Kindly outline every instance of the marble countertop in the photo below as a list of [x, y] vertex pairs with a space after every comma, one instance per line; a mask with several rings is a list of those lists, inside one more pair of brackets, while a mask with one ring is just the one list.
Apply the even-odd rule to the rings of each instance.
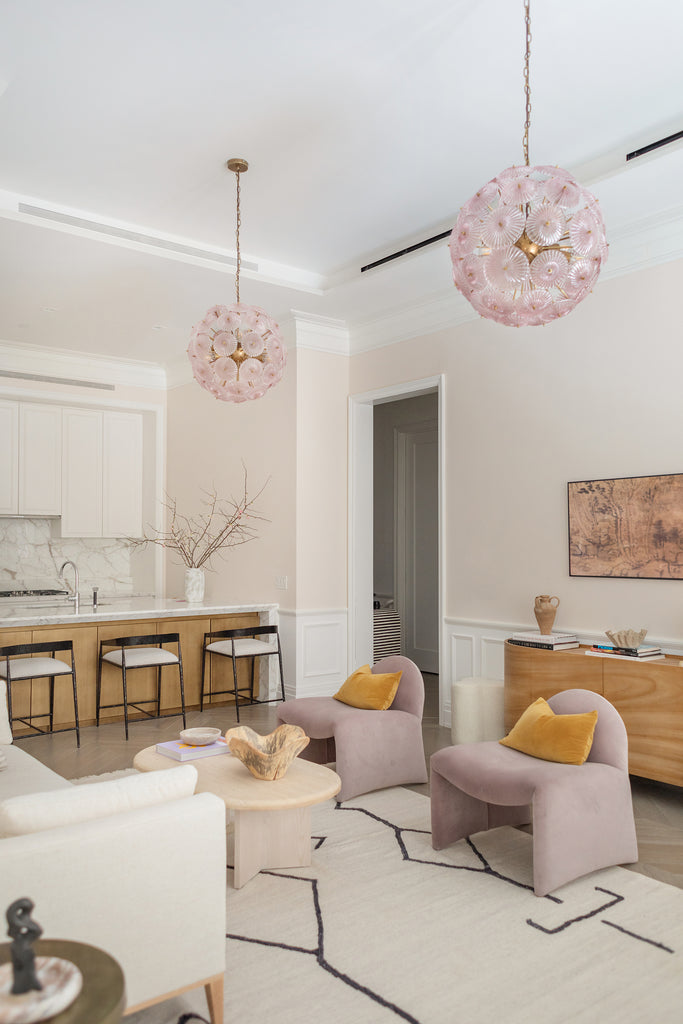
[[278, 604], [254, 604], [232, 605], [205, 602], [191, 605], [185, 599], [170, 599], [145, 596], [141, 597], [113, 597], [102, 600], [94, 611], [89, 600], [82, 601], [77, 612], [72, 603], [64, 602], [31, 606], [26, 603], [12, 605], [11, 600], [0, 604], [0, 628], [18, 628], [56, 624], [83, 623], [154, 618], [197, 616], [204, 617], [255, 612], [266, 613], [268, 620], [277, 612]]

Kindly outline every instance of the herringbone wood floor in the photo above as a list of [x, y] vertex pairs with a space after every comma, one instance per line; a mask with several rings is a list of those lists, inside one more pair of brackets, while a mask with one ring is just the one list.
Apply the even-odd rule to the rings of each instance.
[[[131, 767], [134, 754], [142, 748], [177, 736], [182, 723], [179, 717], [158, 719], [145, 719], [131, 723], [129, 742], [125, 740], [123, 722], [81, 729], [81, 748], [77, 749], [73, 731], [21, 739], [15, 741], [38, 759], [66, 778], [75, 778]], [[632, 788], [639, 845], [640, 861], [631, 869], [683, 888], [683, 789], [632, 778]], [[450, 730], [438, 725], [438, 677], [425, 675], [427, 694], [423, 724], [426, 757], [451, 743]], [[203, 712], [189, 711], [187, 717], [187, 726], [210, 725], [219, 727], [224, 731], [237, 724], [233, 704], [213, 707]], [[241, 708], [241, 722], [264, 735], [277, 726], [277, 704]], [[409, 787], [428, 794], [428, 785]]]

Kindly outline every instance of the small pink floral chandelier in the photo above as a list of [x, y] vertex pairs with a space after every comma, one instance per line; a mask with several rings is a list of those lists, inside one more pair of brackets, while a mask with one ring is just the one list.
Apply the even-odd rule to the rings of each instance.
[[261, 398], [268, 389], [281, 380], [286, 360], [286, 352], [277, 323], [261, 308], [240, 303], [240, 270], [241, 264], [240, 241], [240, 174], [248, 169], [248, 162], [238, 157], [227, 161], [227, 167], [236, 174], [237, 183], [236, 274], [236, 302], [230, 305], [217, 305], [210, 308], [205, 315], [192, 329], [190, 342], [187, 350], [195, 380], [219, 400], [237, 402]]
[[533, 326], [547, 323], [567, 314], [592, 291], [607, 255], [607, 245], [603, 218], [595, 197], [562, 168], [549, 166], [529, 166], [530, 91], [529, 87], [530, 27], [529, 0], [525, 0], [526, 48], [524, 76], [526, 103], [526, 117], [523, 140], [525, 165], [507, 168], [486, 184], [462, 207], [449, 242], [455, 285], [480, 315], [508, 326]]

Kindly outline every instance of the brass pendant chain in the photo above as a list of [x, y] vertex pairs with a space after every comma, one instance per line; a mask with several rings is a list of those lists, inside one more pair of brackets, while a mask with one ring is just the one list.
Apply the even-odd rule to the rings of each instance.
[[237, 197], [236, 210], [237, 208], [236, 227], [236, 300], [239, 305], [240, 301], [240, 270], [241, 264], [240, 241], [241, 212], [240, 209], [240, 170], [236, 170], [236, 174], [237, 186], [236, 191]]
[[524, 126], [523, 145], [523, 149], [525, 161], [525, 165], [529, 167], [529, 136], [531, 109], [529, 78], [530, 46], [531, 42], [530, 15], [530, 0], [525, 0], [526, 49], [525, 54], [524, 77], [524, 89], [526, 105], [526, 118]]

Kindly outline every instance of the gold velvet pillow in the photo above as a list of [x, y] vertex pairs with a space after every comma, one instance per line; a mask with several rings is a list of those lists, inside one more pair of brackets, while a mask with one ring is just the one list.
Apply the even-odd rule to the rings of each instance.
[[402, 672], [388, 673], [372, 673], [369, 665], [365, 665], [352, 673], [336, 694], [333, 695], [335, 699], [353, 707], [369, 710], [387, 710], [391, 705], [397, 691]]
[[577, 765], [583, 764], [590, 753], [598, 714], [597, 710], [580, 714], [564, 714], [556, 715], [545, 699], [539, 698], [526, 709], [508, 735], [498, 742], [529, 755], [545, 760]]

